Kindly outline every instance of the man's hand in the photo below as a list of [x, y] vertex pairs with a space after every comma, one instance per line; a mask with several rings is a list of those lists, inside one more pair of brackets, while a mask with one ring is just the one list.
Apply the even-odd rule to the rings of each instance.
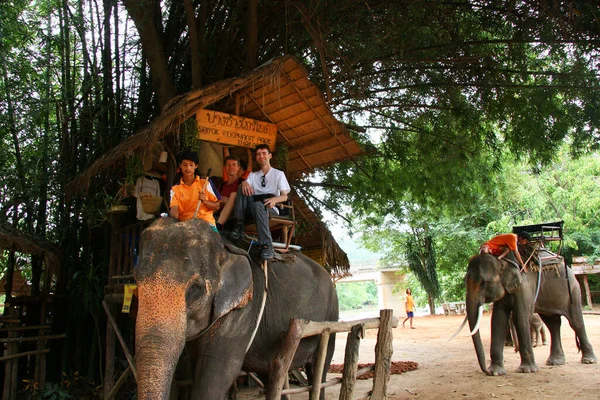
[[204, 191], [200, 191], [202, 192], [199, 192], [199, 196], [198, 197], [199, 201], [206, 201], [208, 200], [205, 192]]
[[221, 202], [224, 204], [228, 202], [229, 201], [229, 197], [223, 196], [221, 198]]
[[269, 198], [264, 200], [264, 203], [267, 208], [274, 208], [277, 202], [275, 197], [271, 198]]
[[242, 193], [247, 196], [249, 196], [254, 195], [254, 191], [253, 189], [248, 182], [244, 181], [241, 185], [242, 185]]

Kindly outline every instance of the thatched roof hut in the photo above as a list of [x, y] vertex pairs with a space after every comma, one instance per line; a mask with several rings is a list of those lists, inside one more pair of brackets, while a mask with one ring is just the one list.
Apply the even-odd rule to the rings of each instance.
[[57, 275], [60, 271], [60, 253], [56, 247], [40, 238], [34, 237], [25, 233], [7, 226], [0, 226], [0, 249], [38, 256], [43, 260], [48, 271]]
[[[162, 114], [146, 127], [127, 139], [98, 159], [78, 177], [68, 185], [67, 191], [72, 193], [78, 190], [87, 190], [92, 179], [102, 170], [123, 164], [128, 157], [142, 153], [167, 135], [178, 134], [181, 124], [203, 109], [211, 109], [277, 124], [277, 143], [285, 145], [287, 150], [286, 173], [291, 183], [316, 169], [346, 160], [353, 160], [364, 153], [357, 143], [351, 138], [345, 125], [337, 121], [326, 104], [320, 91], [308, 78], [308, 74], [299, 61], [289, 55], [271, 60], [247, 74], [239, 77], [223, 80], [175, 98], [168, 104]], [[325, 257], [320, 261], [339, 273], [349, 270], [348, 260], [318, 216], [296, 195], [295, 202], [303, 210], [301, 214], [312, 223], [311, 235], [319, 238]]]

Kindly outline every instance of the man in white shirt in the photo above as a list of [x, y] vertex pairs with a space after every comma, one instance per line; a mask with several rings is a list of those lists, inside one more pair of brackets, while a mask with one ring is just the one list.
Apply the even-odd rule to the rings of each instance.
[[270, 162], [272, 154], [267, 144], [256, 145], [256, 160], [261, 170], [250, 173], [247, 179], [240, 184], [235, 202], [234, 215], [237, 221], [234, 230], [231, 234], [232, 239], [237, 240], [242, 236], [245, 221], [250, 219], [254, 220], [257, 227], [258, 237], [261, 248], [260, 259], [265, 260], [274, 258], [274, 253], [269, 225], [268, 213], [278, 214], [278, 209], [274, 206], [278, 203], [287, 201], [290, 187], [283, 171], [271, 167]]

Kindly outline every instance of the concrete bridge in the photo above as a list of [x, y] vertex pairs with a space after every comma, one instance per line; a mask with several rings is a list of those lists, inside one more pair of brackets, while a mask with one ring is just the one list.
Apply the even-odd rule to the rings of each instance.
[[404, 302], [404, 291], [394, 294], [393, 291], [397, 284], [406, 282], [406, 274], [400, 273], [401, 270], [397, 268], [391, 269], [378, 269], [378, 260], [368, 260], [366, 261], [352, 261], [350, 271], [352, 275], [336, 282], [340, 284], [351, 282], [372, 281], [376, 283], [378, 291], [378, 305], [379, 309], [393, 309], [393, 316], [401, 317], [406, 316], [406, 312]]

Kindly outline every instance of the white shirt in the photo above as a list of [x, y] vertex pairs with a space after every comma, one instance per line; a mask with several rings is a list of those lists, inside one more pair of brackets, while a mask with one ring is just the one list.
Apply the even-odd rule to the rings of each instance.
[[[246, 181], [253, 189], [255, 195], [270, 194], [276, 196], [280, 196], [282, 191], [290, 191], [290, 187], [283, 171], [273, 168], [271, 168], [265, 176], [261, 170], [250, 173]], [[264, 188], [262, 184], [263, 177], [264, 176]]]

